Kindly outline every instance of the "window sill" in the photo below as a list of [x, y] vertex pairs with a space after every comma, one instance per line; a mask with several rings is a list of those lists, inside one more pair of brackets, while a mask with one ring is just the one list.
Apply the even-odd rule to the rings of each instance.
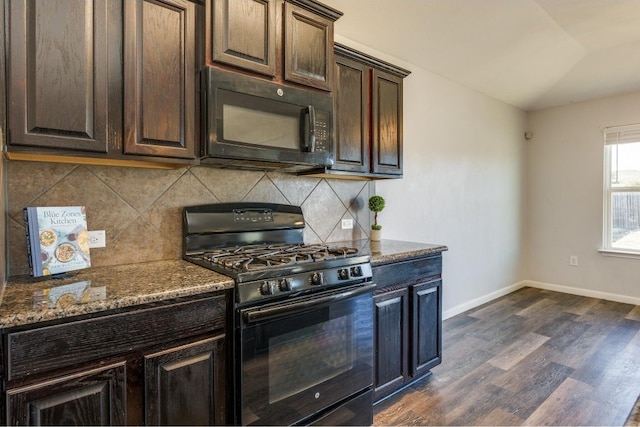
[[629, 251], [610, 249], [601, 249], [597, 251], [599, 252], [604, 256], [616, 257], [636, 259], [640, 259], [640, 252]]

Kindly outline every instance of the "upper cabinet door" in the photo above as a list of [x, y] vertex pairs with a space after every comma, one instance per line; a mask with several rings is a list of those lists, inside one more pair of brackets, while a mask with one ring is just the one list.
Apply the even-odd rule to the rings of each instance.
[[105, 0], [74, 0], [62, 1], [40, 0], [12, 0], [8, 2], [9, 12], [9, 52], [8, 63], [9, 117], [9, 145], [26, 146], [102, 152], [107, 152], [107, 108], [108, 104], [107, 53], [107, 6]]
[[207, 50], [208, 62], [214, 61], [231, 65], [273, 77], [276, 73], [276, 3], [272, 0], [217, 0], [212, 2], [207, 2], [208, 44]]
[[285, 43], [284, 48], [284, 80], [329, 91], [333, 90], [334, 59], [333, 46], [333, 21], [290, 3], [285, 3], [284, 18]]
[[124, 153], [155, 156], [191, 159], [195, 157], [197, 104], [196, 93], [197, 72], [196, 35], [196, 5], [186, 0], [129, 0], [124, 3], [125, 38], [124, 55]]
[[403, 147], [402, 142], [402, 78], [396, 76], [386, 72], [374, 69], [373, 73], [372, 96], [372, 172], [394, 175], [402, 175], [402, 170]]
[[335, 162], [331, 169], [365, 173], [369, 172], [370, 164], [370, 156], [369, 152], [370, 142], [369, 86], [371, 71], [371, 67], [362, 63], [336, 55], [336, 68], [335, 119], [334, 118], [336, 136], [335, 151]]

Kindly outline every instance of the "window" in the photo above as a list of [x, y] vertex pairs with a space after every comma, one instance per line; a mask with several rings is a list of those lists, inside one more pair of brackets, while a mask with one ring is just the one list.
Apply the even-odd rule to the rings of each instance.
[[604, 242], [603, 247], [604, 251], [625, 252], [640, 255], [640, 124], [634, 125], [604, 128], [605, 145], [604, 190]]

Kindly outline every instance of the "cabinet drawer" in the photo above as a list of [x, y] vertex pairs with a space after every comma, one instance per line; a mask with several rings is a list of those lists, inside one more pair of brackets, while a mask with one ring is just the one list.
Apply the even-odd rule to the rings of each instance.
[[424, 281], [425, 278], [436, 277], [440, 277], [442, 272], [442, 255], [437, 255], [429, 257], [415, 259], [376, 266], [372, 267], [374, 283], [375, 281], [380, 289], [391, 286], [415, 284], [419, 281]]
[[7, 338], [8, 352], [8, 361], [7, 380], [13, 380], [96, 360], [104, 360], [110, 357], [218, 329], [223, 329], [225, 324], [226, 295], [218, 295], [209, 298], [105, 316], [8, 334]]

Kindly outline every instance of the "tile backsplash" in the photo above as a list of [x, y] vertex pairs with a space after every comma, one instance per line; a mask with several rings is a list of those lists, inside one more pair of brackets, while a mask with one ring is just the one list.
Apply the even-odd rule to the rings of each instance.
[[[103, 266], [182, 258], [182, 207], [189, 205], [224, 202], [247, 201], [282, 203], [301, 206], [307, 223], [304, 235], [306, 243], [329, 242], [367, 238], [371, 222], [371, 216], [367, 206], [368, 197], [376, 192], [374, 182], [304, 177], [283, 173], [218, 169], [200, 166], [173, 170], [169, 170], [14, 161], [7, 161], [8, 198], [8, 276], [28, 274], [28, 266], [22, 209], [27, 206], [57, 206], [86, 205], [89, 230], [106, 230], [106, 248], [91, 249], [92, 266]], [[339, 224], [345, 218], [354, 218], [354, 229], [342, 230]]]

